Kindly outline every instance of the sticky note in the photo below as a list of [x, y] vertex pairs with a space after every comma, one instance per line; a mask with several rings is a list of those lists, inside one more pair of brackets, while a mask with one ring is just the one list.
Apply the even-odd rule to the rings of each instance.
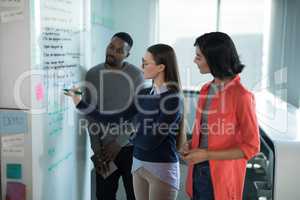
[[20, 164], [7, 164], [6, 169], [6, 175], [7, 179], [22, 179], [22, 165]]
[[10, 134], [13, 133], [27, 133], [28, 127], [28, 114], [22, 111], [14, 111], [0, 110], [0, 133]]
[[12, 146], [8, 147], [3, 147], [2, 150], [2, 156], [5, 157], [24, 157], [24, 147], [22, 146], [14, 147], [16, 146]]
[[0, 13], [0, 22], [3, 23], [7, 23], [15, 21], [18, 21], [24, 19], [24, 14], [22, 10], [11, 10], [9, 11], [5, 11]]
[[22, 184], [24, 183], [14, 182], [7, 182], [6, 193], [6, 199], [11, 200], [25, 200], [26, 198], [26, 185]]
[[0, 0], [0, 7], [9, 8], [23, 8], [24, 6], [24, 0]]
[[2, 136], [1, 138], [1, 142], [2, 148], [8, 147], [12, 147], [23, 146], [24, 144], [25, 135], [24, 133], [22, 134], [15, 134], [6, 136]]
[[37, 101], [42, 101], [44, 98], [44, 92], [45, 94], [44, 90], [45, 91], [44, 87], [42, 83], [38, 83], [35, 87], [35, 94]]

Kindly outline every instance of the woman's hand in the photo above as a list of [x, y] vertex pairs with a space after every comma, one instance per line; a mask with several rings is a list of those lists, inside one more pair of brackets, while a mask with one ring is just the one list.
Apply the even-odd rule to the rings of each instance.
[[72, 99], [76, 107], [78, 105], [82, 98], [81, 95], [75, 93], [79, 93], [81, 92], [79, 87], [75, 87], [73, 86], [71, 90], [67, 91], [64, 91], [64, 93], [66, 96], [70, 96]]
[[182, 147], [179, 151], [179, 153], [183, 156], [187, 154], [191, 148], [191, 140], [190, 140], [186, 142], [185, 142]]
[[190, 164], [195, 164], [209, 160], [208, 159], [208, 150], [206, 149], [202, 149], [196, 148], [198, 149], [193, 149], [186, 152], [182, 157], [182, 159], [189, 163]]

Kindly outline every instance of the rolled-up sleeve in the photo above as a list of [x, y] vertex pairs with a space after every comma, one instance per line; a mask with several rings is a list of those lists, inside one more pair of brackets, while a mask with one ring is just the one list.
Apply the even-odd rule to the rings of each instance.
[[255, 99], [252, 93], [246, 93], [242, 95], [239, 98], [237, 109], [237, 117], [238, 125], [240, 132], [241, 141], [239, 145], [239, 148], [243, 151], [245, 158], [245, 159], [249, 160], [250, 159], [257, 154], [260, 150], [260, 140], [258, 123], [256, 114], [255, 103]]

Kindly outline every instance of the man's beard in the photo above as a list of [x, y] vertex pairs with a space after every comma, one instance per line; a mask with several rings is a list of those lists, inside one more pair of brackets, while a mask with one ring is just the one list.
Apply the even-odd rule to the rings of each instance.
[[110, 56], [106, 56], [105, 63], [106, 64], [110, 66], [117, 66], [117, 64], [116, 60], [112, 57]]

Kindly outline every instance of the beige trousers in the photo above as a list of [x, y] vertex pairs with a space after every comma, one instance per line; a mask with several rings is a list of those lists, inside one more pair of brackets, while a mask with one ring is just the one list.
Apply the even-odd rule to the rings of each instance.
[[141, 167], [133, 173], [133, 180], [134, 192], [136, 199], [137, 200], [176, 200], [178, 193], [177, 189], [176, 189], [170, 185], [162, 181], [158, 178], [145, 169], [145, 168]]

